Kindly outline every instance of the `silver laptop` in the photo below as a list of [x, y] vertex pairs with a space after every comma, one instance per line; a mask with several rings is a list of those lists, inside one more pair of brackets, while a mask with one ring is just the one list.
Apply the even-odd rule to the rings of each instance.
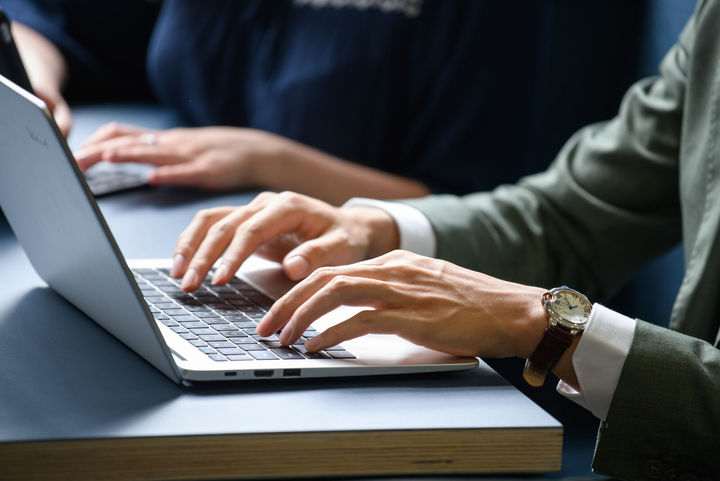
[[[131, 163], [117, 164], [101, 161], [85, 171], [86, 180], [93, 194], [98, 196], [147, 185], [148, 174], [153, 167], [148, 165]], [[18, 52], [11, 32], [9, 19], [0, 8], [0, 74], [14, 82], [28, 92], [33, 93], [32, 88], [23, 64]]]
[[[225, 286], [215, 287], [206, 284], [193, 294], [183, 293], [169, 274], [170, 260], [125, 261], [71, 153], [43, 102], [0, 76], [0, 205], [34, 268], [50, 287], [174, 381], [231, 380], [390, 374], [468, 369], [479, 364], [476, 358], [459, 358], [416, 346], [395, 336], [370, 335], [315, 354], [306, 353], [302, 342], [288, 347], [279, 345], [276, 335], [261, 339], [255, 332], [255, 326], [274, 299], [291, 285], [275, 264], [251, 257], [236, 278]], [[342, 307], [319, 319], [304, 334], [304, 340], [357, 312], [352, 308]]]

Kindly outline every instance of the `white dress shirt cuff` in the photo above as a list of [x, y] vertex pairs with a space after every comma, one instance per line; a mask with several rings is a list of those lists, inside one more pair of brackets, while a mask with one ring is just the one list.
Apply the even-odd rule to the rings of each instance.
[[579, 383], [580, 393], [561, 380], [557, 386], [557, 391], [590, 411], [597, 417], [604, 420], [607, 415], [622, 369], [633, 339], [636, 321], [598, 304], [594, 304], [589, 321], [572, 357], [572, 363]]
[[341, 207], [372, 207], [382, 209], [393, 217], [399, 231], [400, 248], [427, 257], [434, 257], [436, 253], [436, 238], [430, 222], [420, 210], [403, 203], [382, 201], [365, 198], [352, 198]]

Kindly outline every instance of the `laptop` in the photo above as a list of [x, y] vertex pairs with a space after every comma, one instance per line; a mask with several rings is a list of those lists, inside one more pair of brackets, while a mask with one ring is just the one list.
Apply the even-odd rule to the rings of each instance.
[[[145, 164], [114, 164], [102, 161], [90, 168], [85, 172], [87, 182], [94, 195], [98, 196], [147, 185], [148, 174], [153, 167]], [[0, 74], [9, 79], [28, 92], [33, 92], [29, 79], [15, 44], [10, 27], [10, 21], [0, 8]]]
[[[236, 278], [225, 286], [211, 286], [207, 282], [193, 294], [184, 293], [169, 275], [170, 259], [125, 261], [64, 139], [43, 102], [0, 75], [0, 199], [0, 204], [17, 238], [40, 277], [55, 291], [174, 381], [246, 380], [272, 378], [324, 377], [446, 371], [468, 369], [478, 365], [477, 359], [455, 357], [414, 345], [396, 336], [368, 335], [316, 354], [306, 353], [302, 342], [290, 347], [280, 346], [276, 336], [260, 338], [254, 328], [273, 301], [291, 286], [277, 265], [254, 258], [248, 261]], [[305, 340], [358, 311], [354, 308], [342, 307], [317, 320], [304, 334]]]

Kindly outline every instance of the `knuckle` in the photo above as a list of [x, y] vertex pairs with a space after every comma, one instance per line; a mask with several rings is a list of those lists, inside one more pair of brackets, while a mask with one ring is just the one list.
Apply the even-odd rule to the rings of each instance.
[[345, 290], [354, 287], [356, 284], [356, 280], [352, 277], [344, 275], [338, 275], [331, 280], [328, 285], [329, 289], [333, 291]]
[[326, 279], [331, 278], [335, 276], [337, 272], [337, 268], [330, 266], [324, 266], [320, 267], [313, 272], [312, 276], [318, 279]]
[[200, 209], [195, 215], [195, 219], [202, 221], [206, 221], [212, 217], [213, 215], [214, 209]]
[[208, 233], [210, 236], [217, 237], [225, 237], [233, 230], [231, 226], [226, 222], [216, 222], [209, 228]]

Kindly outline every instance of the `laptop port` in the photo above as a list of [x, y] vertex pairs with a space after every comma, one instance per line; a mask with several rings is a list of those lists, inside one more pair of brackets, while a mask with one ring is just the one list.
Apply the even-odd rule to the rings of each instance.
[[255, 370], [254, 372], [254, 376], [257, 377], [272, 377], [273, 375], [273, 370]]
[[225, 372], [224, 375], [226, 377], [230, 377], [237, 376], [237, 372], [231, 371], [227, 371], [229, 372]]
[[283, 372], [283, 377], [300, 377], [301, 370], [299, 369], [284, 369]]

